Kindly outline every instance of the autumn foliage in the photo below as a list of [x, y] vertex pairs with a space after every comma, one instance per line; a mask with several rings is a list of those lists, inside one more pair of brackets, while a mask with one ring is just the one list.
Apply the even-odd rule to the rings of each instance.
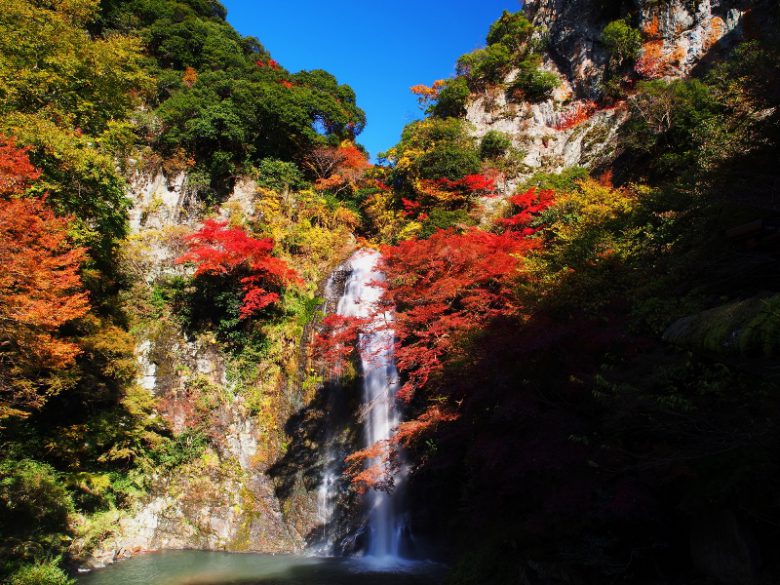
[[512, 216], [498, 221], [499, 226], [506, 230], [518, 232], [525, 237], [534, 235], [540, 227], [537, 223], [540, 214], [553, 205], [555, 201], [555, 192], [551, 190], [539, 190], [531, 188], [508, 199], [512, 207]]
[[300, 276], [282, 260], [273, 256], [274, 242], [271, 238], [256, 239], [239, 227], [228, 227], [227, 222], [208, 220], [200, 230], [184, 239], [189, 251], [177, 259], [177, 263], [191, 263], [196, 265], [195, 278], [206, 275], [222, 275], [238, 277], [243, 287], [244, 295], [240, 318], [247, 318], [270, 305], [276, 303], [280, 298], [279, 290], [286, 286], [300, 283]]
[[[44, 373], [63, 369], [73, 364], [80, 351], [76, 343], [62, 335], [61, 327], [86, 315], [90, 307], [80, 276], [80, 266], [85, 256], [85, 249], [72, 246], [68, 233], [71, 218], [56, 216], [41, 198], [0, 198], [0, 330], [0, 418], [23, 414], [42, 405], [46, 395], [57, 391], [46, 383]], [[1, 196], [7, 196], [24, 190], [40, 175], [30, 162], [25, 150], [16, 147], [10, 138], [0, 148], [0, 174]]]
[[575, 107], [561, 116], [554, 129], [561, 131], [575, 128], [591, 118], [598, 108], [597, 104], [593, 101], [579, 102]]
[[424, 220], [432, 209], [438, 207], [454, 209], [466, 207], [479, 197], [491, 197], [496, 195], [496, 177], [486, 174], [471, 174], [457, 180], [442, 178], [434, 180], [420, 180], [415, 182], [415, 194], [409, 198], [403, 197], [401, 201], [403, 208], [402, 214], [406, 217]]
[[517, 314], [520, 308], [512, 298], [512, 284], [521, 263], [520, 255], [532, 247], [532, 241], [517, 237], [514, 233], [496, 234], [476, 229], [459, 234], [451, 230], [440, 230], [428, 239], [407, 241], [384, 249], [383, 267], [388, 279], [386, 298], [396, 309], [395, 331], [398, 340], [396, 355], [398, 368], [404, 373], [406, 381], [399, 392], [399, 398], [409, 401], [441, 372], [446, 361], [456, 359], [461, 353], [460, 343], [466, 334], [479, 328], [492, 318]]
[[40, 171], [33, 166], [29, 159], [27, 149], [17, 147], [13, 137], [7, 138], [0, 135], [0, 197], [6, 197], [10, 195], [21, 193], [40, 177]]
[[[428, 239], [410, 239], [393, 246], [383, 246], [381, 267], [387, 280], [376, 284], [384, 289], [378, 312], [394, 307], [395, 359], [403, 381], [396, 397], [421, 413], [399, 425], [390, 440], [351, 454], [347, 460], [347, 473], [359, 492], [372, 487], [383, 489], [394, 460], [393, 454], [401, 448], [408, 447], [439, 424], [457, 419], [458, 413], [446, 399], [448, 389], [438, 387], [440, 376], [449, 365], [469, 360], [468, 339], [494, 320], [523, 318], [524, 312], [515, 290], [526, 255], [540, 247], [542, 240], [535, 236], [542, 227], [541, 214], [556, 202], [554, 191], [531, 189], [509, 198], [511, 216], [499, 221], [495, 232], [474, 228], [461, 233], [454, 230], [438, 230]], [[316, 345], [319, 355], [331, 363], [339, 363], [354, 351], [360, 333], [371, 327], [384, 327], [383, 320], [356, 320], [334, 315], [326, 318]], [[473, 192], [489, 192], [493, 186], [489, 178], [474, 174], [458, 181], [444, 179], [436, 182], [440, 187]], [[423, 215], [422, 205], [417, 201], [402, 199], [407, 215]]]
[[438, 100], [442, 90], [446, 86], [446, 81], [442, 79], [435, 81], [431, 87], [423, 84], [419, 84], [411, 87], [410, 89], [413, 94], [416, 95], [421, 106], [425, 108], [432, 102]]
[[337, 193], [347, 190], [355, 190], [367, 171], [371, 166], [365, 153], [353, 143], [346, 141], [336, 148], [326, 147], [318, 148], [307, 157], [306, 164], [314, 173], [317, 177], [315, 188], [319, 191], [326, 191]]

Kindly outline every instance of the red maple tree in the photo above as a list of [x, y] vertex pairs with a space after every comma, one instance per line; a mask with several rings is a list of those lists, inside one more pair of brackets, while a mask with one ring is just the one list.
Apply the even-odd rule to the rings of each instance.
[[200, 230], [186, 237], [184, 241], [189, 251], [177, 259], [177, 263], [191, 263], [196, 265], [195, 278], [205, 275], [235, 275], [239, 277], [244, 290], [244, 296], [240, 314], [242, 319], [247, 318], [279, 300], [279, 290], [286, 286], [298, 284], [302, 282], [297, 273], [283, 260], [272, 255], [275, 244], [272, 238], [254, 238], [241, 227], [228, 227], [227, 222], [208, 219]]
[[498, 226], [507, 231], [519, 232], [521, 236], [527, 237], [535, 234], [541, 226], [535, 224], [539, 219], [540, 214], [553, 205], [555, 197], [555, 192], [551, 190], [538, 190], [533, 187], [522, 193], [518, 194], [508, 198], [513, 210], [510, 217], [499, 220]]

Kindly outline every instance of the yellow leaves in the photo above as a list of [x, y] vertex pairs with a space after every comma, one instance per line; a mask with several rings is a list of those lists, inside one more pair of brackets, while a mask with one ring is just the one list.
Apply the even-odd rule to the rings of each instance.
[[196, 70], [192, 67], [187, 66], [183, 75], [182, 80], [183, 85], [188, 88], [192, 88], [198, 80], [198, 75]]
[[334, 219], [337, 224], [341, 224], [350, 229], [353, 230], [360, 226], [361, 220], [360, 216], [354, 211], [339, 206], [334, 212]]
[[397, 237], [399, 241], [408, 240], [417, 237], [423, 228], [422, 224], [416, 221], [408, 221], [399, 232]]
[[405, 149], [404, 150], [402, 155], [396, 159], [396, 169], [401, 172], [408, 172], [412, 170], [417, 159], [418, 159], [431, 149], [426, 150], [426, 149], [410, 147]]
[[558, 205], [565, 208], [569, 207], [578, 210], [579, 221], [574, 224], [567, 224], [562, 227], [577, 225], [581, 226], [599, 224], [613, 220], [630, 213], [635, 209], [638, 201], [636, 192], [632, 189], [626, 188], [615, 189], [592, 180], [585, 180], [580, 183], [578, 189], [569, 193], [561, 194], [558, 198]]
[[56, 0], [54, 3], [55, 10], [74, 25], [86, 25], [95, 20], [99, 16], [100, 0]]
[[141, 69], [142, 45], [138, 38], [115, 34], [92, 38], [85, 26], [99, 14], [99, 0], [55, 0], [53, 8], [47, 9], [30, 0], [4, 0], [0, 16], [0, 90], [4, 96], [6, 109], [32, 113], [48, 118], [65, 127], [79, 126], [101, 129], [109, 120], [120, 118], [136, 105], [139, 94], [153, 90], [152, 79]]

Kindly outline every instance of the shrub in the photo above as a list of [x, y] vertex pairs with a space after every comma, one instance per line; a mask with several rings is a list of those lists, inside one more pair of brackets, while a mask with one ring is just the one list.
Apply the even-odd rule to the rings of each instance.
[[500, 18], [491, 27], [487, 36], [487, 41], [488, 45], [492, 45], [501, 43], [512, 51], [518, 51], [521, 47], [528, 39], [533, 31], [533, 26], [522, 12], [512, 13], [505, 10]]
[[488, 159], [494, 159], [504, 156], [512, 146], [512, 141], [508, 135], [499, 131], [491, 130], [482, 138], [480, 146], [480, 156], [483, 160]]
[[552, 190], [561, 193], [569, 192], [577, 188], [578, 183], [583, 180], [589, 177], [587, 169], [577, 166], [566, 168], [562, 173], [545, 173], [541, 172], [535, 174], [519, 189], [523, 190], [535, 187], [541, 190]]
[[519, 66], [519, 71], [509, 90], [510, 97], [517, 99], [520, 98], [533, 102], [543, 101], [549, 98], [554, 90], [560, 85], [560, 79], [555, 73], [539, 69], [540, 59], [536, 56], [530, 56], [523, 60]]
[[24, 543], [25, 550], [51, 553], [55, 554], [61, 551], [62, 537], [68, 530], [68, 518], [73, 509], [73, 502], [54, 469], [49, 465], [28, 459], [24, 459], [17, 461], [7, 460], [0, 464], [0, 533], [4, 536], [0, 549], [7, 547], [13, 548], [15, 543]]
[[640, 31], [633, 28], [623, 20], [616, 20], [608, 24], [603, 31], [601, 40], [617, 63], [619, 65], [627, 61], [635, 61], [638, 56], [642, 46], [642, 37]]
[[478, 49], [461, 57], [457, 64], [458, 75], [467, 77], [472, 81], [492, 83], [499, 83], [508, 72], [512, 62], [512, 54], [508, 47], [499, 42], [482, 49]]
[[418, 159], [417, 164], [421, 179], [436, 179], [445, 178], [451, 180], [459, 180], [465, 176], [478, 173], [481, 167], [481, 161], [475, 148], [452, 143], [445, 143], [424, 154]]
[[428, 219], [423, 222], [423, 227], [418, 237], [427, 238], [431, 236], [439, 230], [454, 228], [462, 228], [475, 224], [465, 209], [448, 210], [439, 208], [434, 208], [428, 215]]
[[8, 585], [74, 585], [76, 581], [67, 576], [57, 565], [55, 561], [44, 563], [40, 563], [24, 566], [14, 573], [8, 581]]
[[152, 455], [154, 461], [164, 468], [174, 468], [197, 459], [202, 455], [206, 448], [207, 444], [207, 439], [201, 430], [187, 429], [171, 441], [166, 443], [156, 450]]
[[440, 93], [436, 102], [431, 111], [433, 115], [440, 118], [455, 117], [461, 117], [465, 115], [466, 111], [466, 106], [471, 93], [465, 78], [457, 77], [457, 78], [447, 81]]
[[280, 192], [290, 189], [297, 190], [305, 187], [306, 182], [301, 172], [295, 164], [274, 159], [266, 158], [259, 162], [256, 173], [258, 185], [275, 191]]

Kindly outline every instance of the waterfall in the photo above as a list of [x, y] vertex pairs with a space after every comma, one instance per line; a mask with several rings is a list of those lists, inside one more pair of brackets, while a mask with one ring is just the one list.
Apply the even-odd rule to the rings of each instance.
[[[366, 318], [371, 317], [376, 321], [360, 336], [359, 343], [363, 391], [363, 422], [366, 447], [389, 439], [393, 430], [400, 422], [395, 403], [395, 397], [398, 387], [398, 376], [393, 356], [394, 333], [391, 326], [393, 317], [389, 312], [376, 314], [376, 307], [382, 293], [381, 287], [374, 285], [384, 280], [384, 276], [378, 268], [380, 254], [372, 250], [365, 249], [356, 251], [347, 263], [348, 277], [336, 310], [337, 314], [346, 317]], [[397, 513], [394, 493], [371, 489], [365, 496], [368, 513], [366, 556], [378, 559], [398, 558], [403, 526]], [[334, 479], [327, 469], [320, 490], [321, 514], [332, 514], [332, 509], [327, 508], [329, 502], [333, 501], [334, 495], [328, 492], [329, 486], [335, 485]], [[393, 478], [396, 488], [403, 479], [403, 473]]]

